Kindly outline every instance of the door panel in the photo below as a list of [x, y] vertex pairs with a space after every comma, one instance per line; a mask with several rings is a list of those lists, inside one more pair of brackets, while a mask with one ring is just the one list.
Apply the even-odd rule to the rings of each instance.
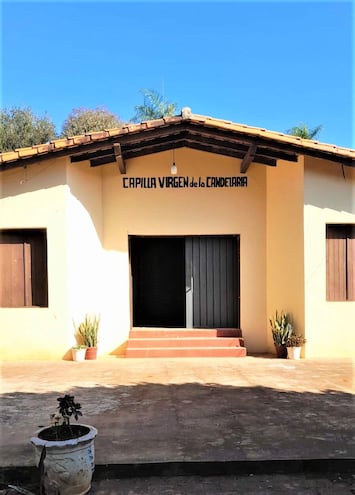
[[133, 293], [133, 326], [157, 327], [234, 328], [239, 327], [239, 236], [192, 236], [188, 237], [134, 237], [130, 239]]
[[186, 266], [191, 267], [193, 294], [192, 313], [193, 327], [200, 328], [229, 327], [234, 328], [239, 326], [239, 291], [238, 254], [239, 246], [237, 237], [206, 237], [190, 237], [186, 239]]
[[133, 237], [131, 241], [131, 254], [133, 285], [133, 326], [159, 327], [185, 327], [185, 271], [184, 238]]

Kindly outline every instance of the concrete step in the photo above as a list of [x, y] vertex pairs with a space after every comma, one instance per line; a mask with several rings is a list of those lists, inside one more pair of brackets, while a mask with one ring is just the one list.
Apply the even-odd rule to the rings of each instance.
[[242, 336], [241, 330], [236, 328], [191, 329], [181, 328], [132, 328], [126, 350], [126, 357], [244, 357], [247, 353]]
[[173, 329], [151, 328], [145, 327], [143, 328], [132, 328], [130, 332], [130, 338], [170, 338], [203, 337], [242, 337], [242, 333], [240, 329], [234, 328], [224, 328], [202, 329], [171, 328]]
[[245, 347], [151, 347], [139, 348], [127, 347], [126, 352], [126, 357], [131, 358], [135, 357], [136, 358], [171, 357], [171, 358], [178, 357], [244, 357], [247, 355], [247, 351]]
[[157, 348], [164, 347], [194, 347], [192, 348], [201, 347], [244, 347], [244, 340], [239, 337], [191, 337], [183, 336], [181, 337], [168, 337], [164, 338], [160, 337], [156, 338], [130, 338], [127, 345], [127, 348], [136, 348], [153, 347]]

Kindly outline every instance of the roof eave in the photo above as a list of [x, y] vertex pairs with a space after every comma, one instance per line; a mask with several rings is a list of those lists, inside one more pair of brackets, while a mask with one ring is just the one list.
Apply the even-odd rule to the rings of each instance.
[[[120, 145], [122, 149], [121, 156], [125, 153], [124, 148], [129, 146], [140, 146], [142, 155], [159, 151], [159, 140], [161, 140], [161, 149], [169, 147], [181, 147], [182, 143], [191, 147], [195, 147], [200, 143], [201, 149], [209, 150], [207, 145], [210, 141], [210, 151], [233, 156], [233, 150], [239, 146], [242, 154], [235, 152], [235, 157], [244, 159], [243, 170], [246, 165], [246, 161], [257, 161], [264, 153], [266, 164], [268, 155], [277, 159], [284, 157], [292, 161], [296, 161], [293, 156], [304, 155], [327, 160], [348, 166], [355, 167], [355, 150], [303, 139], [297, 137], [226, 121], [189, 113], [183, 110], [181, 116], [168, 117], [136, 124], [129, 124], [118, 129], [111, 129], [55, 140], [49, 143], [0, 154], [0, 170], [29, 165], [43, 160], [66, 156], [78, 155], [95, 150], [104, 150], [112, 147], [112, 155], [116, 155], [114, 149], [114, 145]], [[184, 131], [189, 139], [183, 141], [182, 135]], [[176, 138], [180, 133], [180, 141]], [[156, 142], [155, 147], [150, 144]]]

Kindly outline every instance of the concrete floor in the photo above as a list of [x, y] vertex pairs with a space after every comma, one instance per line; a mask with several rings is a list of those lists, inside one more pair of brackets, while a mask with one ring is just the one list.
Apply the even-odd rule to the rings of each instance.
[[[184, 486], [187, 476], [174, 478], [174, 468], [194, 476], [197, 491], [188, 493], [214, 493], [214, 482], [232, 484], [234, 472], [212, 474], [227, 475], [225, 482], [221, 476], [209, 478], [209, 468], [235, 463], [236, 469], [247, 461], [256, 466], [265, 461], [272, 461], [267, 472], [255, 476], [286, 476], [287, 461], [321, 460], [325, 471], [334, 470], [337, 461], [350, 473], [349, 465], [355, 458], [354, 423], [354, 373], [352, 360], [304, 360], [296, 361], [250, 356], [246, 358], [120, 359], [109, 357], [78, 363], [69, 361], [49, 362], [2, 362], [1, 401], [1, 431], [0, 467], [7, 481], [16, 468], [34, 467], [34, 458], [29, 439], [40, 426], [48, 424], [49, 414], [56, 409], [56, 398], [65, 393], [73, 394], [82, 405], [83, 415], [82, 422], [94, 425], [99, 431], [95, 444], [97, 472], [112, 474], [94, 480], [93, 493], [143, 493], [139, 487], [124, 492], [122, 481], [120, 491], [107, 485], [117, 482], [117, 476], [124, 465], [131, 482], [139, 473], [138, 485], [148, 474], [151, 484], [155, 479], [165, 483], [164, 492], [162, 486], [153, 493], [187, 493]], [[175, 466], [171, 472], [167, 467], [163, 477], [148, 468], [156, 463], [163, 466]], [[237, 471], [236, 475], [246, 481], [253, 472], [250, 466], [250, 473]], [[296, 485], [304, 474], [301, 462], [295, 481]], [[203, 482], [199, 481], [199, 470], [202, 465], [208, 466], [203, 470]], [[173, 480], [175, 488], [169, 487], [168, 479]], [[277, 472], [277, 466], [283, 467], [283, 474]], [[261, 493], [269, 493], [265, 484]], [[344, 490], [352, 486], [347, 481]]]

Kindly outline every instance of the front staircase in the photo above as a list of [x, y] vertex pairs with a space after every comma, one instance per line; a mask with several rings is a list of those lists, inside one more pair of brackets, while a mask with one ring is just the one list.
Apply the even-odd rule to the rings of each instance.
[[245, 357], [247, 353], [242, 334], [240, 329], [223, 328], [215, 329], [173, 329], [151, 328], [133, 328], [130, 333], [129, 339], [127, 344], [126, 353], [126, 358], [179, 357]]

